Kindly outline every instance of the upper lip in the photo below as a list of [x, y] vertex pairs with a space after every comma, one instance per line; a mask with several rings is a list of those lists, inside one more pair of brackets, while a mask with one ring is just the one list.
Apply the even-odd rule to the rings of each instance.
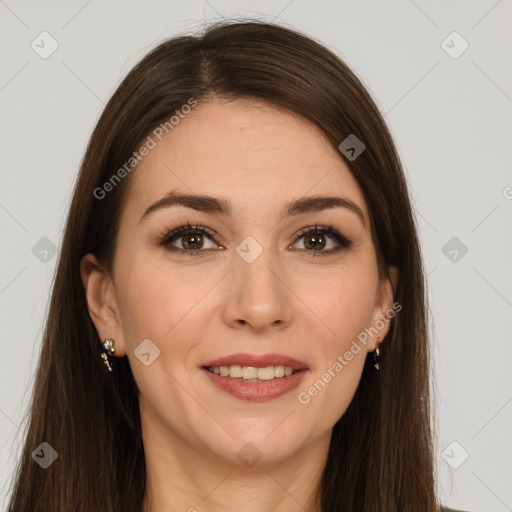
[[257, 355], [245, 353], [241, 353], [231, 355], [204, 363], [203, 367], [214, 367], [238, 365], [243, 366], [262, 367], [282, 365], [292, 367], [294, 371], [308, 369], [307, 365], [303, 362], [291, 357], [279, 354], [271, 354]]

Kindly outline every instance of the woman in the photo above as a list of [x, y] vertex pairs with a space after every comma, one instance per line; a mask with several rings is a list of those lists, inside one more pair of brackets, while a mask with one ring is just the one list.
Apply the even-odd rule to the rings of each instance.
[[386, 124], [363, 85], [339, 58], [315, 41], [286, 28], [254, 21], [212, 25], [203, 36], [171, 38], [158, 46], [129, 73], [107, 105], [91, 137], [74, 192], [58, 266], [35, 386], [28, 431], [9, 509], [15, 511], [211, 511], [224, 510], [293, 511], [437, 511], [430, 420], [424, 278], [417, 236], [402, 168]]

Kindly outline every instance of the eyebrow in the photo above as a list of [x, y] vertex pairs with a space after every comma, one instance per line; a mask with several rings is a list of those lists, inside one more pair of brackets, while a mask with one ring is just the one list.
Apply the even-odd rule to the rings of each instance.
[[[148, 207], [144, 212], [139, 223], [146, 219], [152, 214], [159, 210], [176, 206], [182, 206], [206, 213], [232, 216], [233, 209], [230, 202], [223, 198], [203, 195], [183, 194], [175, 191], [171, 191], [165, 196]], [[289, 202], [284, 208], [280, 219], [306, 213], [317, 212], [337, 207], [346, 208], [355, 214], [359, 218], [366, 230], [366, 220], [363, 212], [359, 206], [349, 199], [345, 197], [333, 196], [308, 196]]]

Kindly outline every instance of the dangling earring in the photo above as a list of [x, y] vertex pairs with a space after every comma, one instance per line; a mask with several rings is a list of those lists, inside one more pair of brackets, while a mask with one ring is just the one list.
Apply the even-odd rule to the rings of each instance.
[[104, 362], [107, 367], [109, 372], [112, 372], [112, 364], [113, 360], [110, 356], [115, 353], [114, 343], [114, 339], [108, 339], [102, 344], [101, 355], [102, 359], [103, 357]]
[[374, 363], [374, 367], [377, 371], [378, 370], [380, 369], [378, 361], [378, 357], [380, 356], [379, 343], [380, 337], [378, 337], [377, 340], [377, 346], [373, 354]]

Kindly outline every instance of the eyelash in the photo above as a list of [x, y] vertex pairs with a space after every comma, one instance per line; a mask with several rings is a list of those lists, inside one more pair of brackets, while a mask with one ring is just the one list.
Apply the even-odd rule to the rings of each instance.
[[[213, 242], [218, 243], [215, 237], [215, 232], [206, 226], [188, 224], [179, 227], [158, 237], [158, 245], [164, 247], [169, 251], [185, 254], [188, 256], [198, 256], [212, 250], [191, 250], [189, 251], [173, 246], [171, 242], [188, 234], [195, 234], [199, 233], [208, 236]], [[331, 255], [347, 249], [353, 245], [353, 241], [349, 239], [331, 227], [318, 226], [315, 222], [315, 225], [304, 228], [295, 235], [294, 244], [307, 234], [322, 234], [334, 239], [339, 244], [336, 248], [326, 251], [320, 250], [316, 251], [314, 250], [300, 249], [301, 252], [309, 253], [306, 257], [314, 257]]]

